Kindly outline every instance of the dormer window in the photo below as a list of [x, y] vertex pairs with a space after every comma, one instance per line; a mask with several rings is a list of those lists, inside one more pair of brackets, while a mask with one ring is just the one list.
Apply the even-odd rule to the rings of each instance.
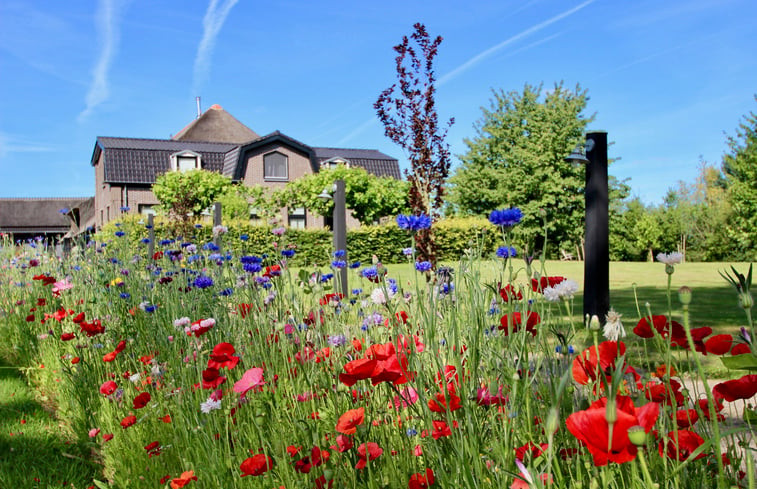
[[288, 181], [288, 158], [285, 154], [276, 151], [264, 155], [264, 180], [283, 181]]
[[350, 165], [349, 161], [340, 157], [336, 157], [326, 160], [321, 163], [321, 169], [332, 169], [339, 165], [345, 165], [348, 169]]
[[173, 154], [171, 157], [171, 166], [173, 171], [178, 171], [183, 172], [201, 168], [201, 157], [198, 153], [188, 150], [186, 150], [181, 152]]

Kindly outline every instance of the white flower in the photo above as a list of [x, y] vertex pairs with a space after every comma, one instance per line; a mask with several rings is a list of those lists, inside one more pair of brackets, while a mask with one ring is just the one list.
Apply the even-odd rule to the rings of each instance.
[[137, 373], [130, 376], [129, 379], [132, 383], [135, 383], [139, 381], [141, 377], [142, 376], [138, 373]]
[[212, 398], [208, 398], [208, 400], [201, 404], [201, 409], [202, 413], [207, 414], [214, 410], [217, 410], [221, 408], [221, 400], [213, 400]]
[[554, 287], [558, 294], [561, 299], [573, 299], [575, 294], [578, 290], [578, 285], [575, 281], [567, 279], [561, 282]]
[[375, 288], [371, 294], [371, 300], [374, 304], [381, 305], [386, 304], [387, 300], [386, 301], [386, 296], [383, 290], [379, 288]]
[[620, 319], [622, 315], [618, 313], [611, 307], [606, 316], [606, 322], [603, 331], [604, 337], [611, 341], [618, 341], [618, 339], [626, 336], [626, 332], [622, 324]]
[[225, 226], [221, 225], [217, 225], [212, 228], [213, 234], [215, 236], [216, 236], [228, 233], [228, 228]]
[[191, 324], [191, 320], [187, 317], [183, 317], [178, 319], [174, 320], [174, 326], [176, 329], [180, 329], [184, 326], [189, 326], [187, 325]]
[[543, 294], [546, 301], [551, 302], [559, 302], [561, 299], [559, 292], [554, 288], [552, 287], [547, 287], [543, 290]]
[[656, 257], [657, 260], [667, 265], [673, 265], [678, 264], [682, 262], [683, 257], [682, 253], [676, 252], [672, 252], [670, 253], [659, 253]]

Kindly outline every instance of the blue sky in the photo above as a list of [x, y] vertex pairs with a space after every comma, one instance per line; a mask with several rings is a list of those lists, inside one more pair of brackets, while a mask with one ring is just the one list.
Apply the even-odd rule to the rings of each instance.
[[525, 83], [553, 86], [555, 81], [589, 90], [588, 114], [597, 113], [591, 128], [609, 131], [610, 156], [620, 158], [609, 171], [620, 178], [629, 178], [633, 193], [648, 203], [659, 203], [668, 188], [680, 180], [694, 182], [701, 159], [718, 165], [742, 117], [757, 108], [757, 59], [753, 34], [757, 29], [757, 3], [752, 0], [681, 0], [669, 1], [563, 0], [474, 1], [467, 5], [457, 0], [356, 2], [339, 1], [167, 0], [103, 0], [79, 2], [52, 0], [0, 1], [0, 197], [85, 196], [94, 194], [94, 170], [89, 164], [96, 136], [169, 138], [196, 116], [195, 95], [201, 95], [203, 109], [217, 103], [260, 135], [279, 130], [310, 145], [380, 149], [407, 164], [402, 150], [385, 137], [372, 106], [379, 93], [395, 81], [393, 46], [411, 32], [414, 22], [424, 22], [430, 34], [444, 36], [436, 62], [438, 83], [437, 104], [441, 119], [456, 118], [447, 138], [454, 155], [466, 151], [463, 139], [474, 136], [473, 125], [491, 98], [491, 89], [522, 90]]

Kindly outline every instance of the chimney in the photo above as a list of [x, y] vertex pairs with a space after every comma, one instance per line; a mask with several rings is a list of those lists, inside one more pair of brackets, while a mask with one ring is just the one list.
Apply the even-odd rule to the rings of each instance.
[[200, 118], [201, 114], [201, 97], [197, 95], [196, 99], [197, 113], [196, 118]]

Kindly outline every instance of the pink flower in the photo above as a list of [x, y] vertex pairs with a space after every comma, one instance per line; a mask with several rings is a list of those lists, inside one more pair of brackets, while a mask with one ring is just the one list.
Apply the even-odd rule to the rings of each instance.
[[90, 438], [94, 438], [100, 433], [100, 429], [98, 428], [91, 428], [93, 429], [89, 430], [88, 434]]
[[53, 284], [52, 293], [57, 296], [59, 295], [61, 291], [68, 290], [72, 288], [73, 288], [73, 283], [70, 282], [65, 279], [64, 280], [56, 282]]
[[235, 383], [233, 388], [234, 392], [244, 395], [248, 390], [262, 387], [266, 383], [263, 379], [263, 369], [258, 367], [249, 369], [245, 372], [241, 380]]

